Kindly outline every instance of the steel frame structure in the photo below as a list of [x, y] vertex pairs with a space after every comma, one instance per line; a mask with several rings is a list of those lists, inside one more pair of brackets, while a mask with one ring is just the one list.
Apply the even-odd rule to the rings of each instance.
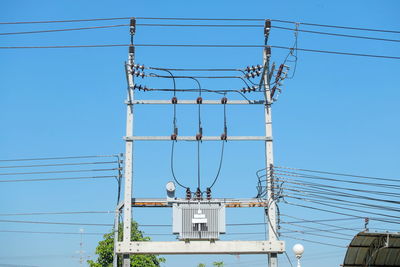
[[[171, 141], [171, 136], [135, 136], [133, 131], [134, 105], [199, 104], [194, 100], [179, 100], [174, 103], [167, 100], [134, 100], [134, 64], [135, 48], [133, 42], [133, 36], [135, 32], [135, 22], [131, 19], [131, 43], [126, 69], [128, 87], [127, 100], [125, 101], [127, 108], [125, 146], [124, 191], [124, 200], [117, 206], [115, 218], [115, 226], [114, 267], [117, 267], [117, 255], [123, 255], [123, 267], [130, 267], [130, 260], [129, 255], [134, 254], [268, 254], [268, 263], [270, 267], [278, 267], [277, 254], [285, 252], [285, 243], [278, 240], [276, 205], [273, 194], [274, 182], [270, 171], [273, 166], [273, 150], [271, 106], [272, 102], [270, 86], [271, 74], [269, 68], [271, 52], [268, 46], [264, 46], [263, 55], [264, 70], [261, 83], [265, 87], [264, 100], [251, 101], [235, 100], [229, 100], [224, 103], [219, 100], [204, 100], [201, 105], [216, 105], [220, 104], [237, 105], [263, 105], [265, 118], [265, 136], [228, 136], [225, 141], [263, 141], [265, 145], [265, 165], [267, 173], [267, 198], [261, 203], [259, 199], [241, 200], [236, 199], [218, 200], [225, 202], [228, 207], [263, 207], [268, 225], [268, 240], [264, 241], [181, 241], [159, 242], [131, 242], [131, 233], [132, 207], [170, 207], [169, 201], [162, 199], [138, 199], [132, 198], [133, 167], [133, 150], [135, 141]], [[118, 242], [118, 219], [122, 210], [123, 216], [123, 242]], [[191, 141], [197, 141], [196, 136], [177, 136], [176, 141], [184, 140]], [[203, 136], [201, 141], [214, 141], [221, 140], [220, 136]], [[270, 22], [266, 20], [265, 29], [265, 44], [267, 44], [270, 27]]]

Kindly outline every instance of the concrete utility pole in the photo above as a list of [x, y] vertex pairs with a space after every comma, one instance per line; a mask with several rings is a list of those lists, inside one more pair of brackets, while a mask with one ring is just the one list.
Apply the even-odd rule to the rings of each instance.
[[[269, 68], [271, 53], [270, 47], [265, 47], [263, 53], [264, 75], [262, 78], [264, 83], [265, 95], [265, 103], [264, 107], [265, 119], [265, 135], [266, 139], [265, 144], [265, 154], [266, 166], [265, 164], [267, 183], [267, 208], [265, 216], [268, 223], [268, 235], [270, 241], [278, 241], [277, 230], [276, 205], [274, 199], [273, 191], [274, 185], [274, 178], [272, 174], [272, 170], [274, 162], [273, 155], [272, 123], [272, 107], [271, 109], [272, 100], [270, 86], [270, 68]], [[268, 267], [278, 267], [277, 253], [270, 253], [268, 256]], [[265, 23], [264, 33], [265, 37], [265, 44], [267, 46], [271, 23], [268, 19]]]
[[[126, 139], [125, 156], [125, 164], [124, 175], [125, 179], [124, 202], [124, 211], [123, 234], [123, 242], [128, 244], [131, 240], [131, 232], [132, 210], [132, 198], [133, 170], [133, 140]], [[135, 33], [136, 27], [136, 20], [131, 18], [130, 26], [131, 44], [129, 48], [129, 54], [128, 61], [126, 65], [126, 71], [128, 87], [128, 93], [126, 131], [126, 136], [133, 136], [133, 125], [134, 117], [133, 113], [134, 105], [133, 107], [134, 91], [134, 82], [132, 72], [133, 72], [135, 47], [133, 45], [133, 37]], [[130, 267], [130, 254], [123, 254], [123, 267]]]

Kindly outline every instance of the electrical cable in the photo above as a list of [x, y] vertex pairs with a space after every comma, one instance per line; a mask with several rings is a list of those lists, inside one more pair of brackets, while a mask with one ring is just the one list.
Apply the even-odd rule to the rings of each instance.
[[118, 155], [91, 155], [89, 156], [74, 156], [60, 157], [56, 157], [38, 158], [28, 158], [10, 159], [0, 159], [0, 162], [5, 162], [22, 161], [28, 161], [47, 160], [52, 160], [71, 159], [77, 159], [90, 158], [109, 157], [114, 157]]
[[[395, 192], [382, 191], [372, 190], [373, 189], [366, 190], [349, 187], [335, 186], [331, 185], [312, 182], [301, 180], [292, 179], [284, 176], [277, 176], [277, 178], [282, 179], [286, 183], [290, 183], [301, 186], [314, 188], [315, 189], [323, 190], [333, 192], [339, 192], [341, 191], [328, 190], [327, 188], [339, 189], [348, 191], [365, 193], [367, 194], [380, 195], [396, 197], [399, 195]], [[367, 183], [363, 185], [374, 187], [378, 187], [374, 184], [371, 185]], [[352, 194], [350, 195], [357, 196], [362, 196], [360, 195], [356, 195]], [[339, 181], [334, 181], [337, 182], [341, 182]], [[350, 193], [346, 193], [344, 194], [348, 194]]]
[[400, 185], [389, 184], [377, 183], [364, 182], [356, 181], [344, 180], [332, 178], [317, 176], [312, 175], [308, 175], [292, 172], [279, 170], [279, 173], [276, 173], [279, 175], [297, 177], [301, 178], [316, 179], [329, 181], [344, 182], [342, 183], [358, 184], [367, 185], [390, 188], [394, 188], [399, 189]]
[[[320, 221], [315, 221], [317, 220], [312, 221], [308, 221], [300, 218], [288, 215], [286, 215], [286, 217], [299, 220], [306, 221], [307, 223], [311, 223], [320, 225], [325, 226], [334, 227], [338, 229], [345, 230], [354, 230], [354, 228], [343, 227], [341, 226], [335, 225], [324, 223], [323, 223]], [[334, 221], [338, 221], [349, 220], [349, 218], [345, 219], [337, 219]], [[290, 222], [286, 222], [286, 223], [291, 225], [295, 225], [294, 223]], [[353, 220], [354, 220], [354, 218], [350, 218]]]
[[60, 173], [66, 173], [85, 172], [96, 172], [107, 171], [111, 171], [118, 170], [118, 168], [112, 168], [110, 169], [94, 169], [76, 170], [71, 170], [53, 171], [49, 171], [31, 172], [26, 172], [8, 173], [0, 173], [0, 176], [7, 175], [26, 175], [37, 174], [41, 174]]
[[[400, 202], [396, 200], [378, 198], [361, 195], [345, 192], [329, 189], [327, 188], [343, 189], [347, 191], [356, 191], [369, 194], [376, 195], [380, 195], [381, 191], [376, 191], [368, 192], [368, 190], [364, 190], [356, 189], [341, 187], [320, 184], [312, 183], [297, 183], [291, 181], [299, 181], [295, 180], [286, 178], [284, 181], [287, 187], [286, 189], [300, 189], [304, 192], [317, 193], [324, 194], [329, 193], [330, 195], [341, 196], [351, 198], [356, 198], [381, 202], [385, 202], [395, 204], [400, 204]], [[390, 193], [390, 195], [386, 194], [381, 194], [389, 196], [396, 197], [396, 193]], [[284, 180], [279, 180], [282, 181]], [[384, 193], [386, 192], [381, 192]]]
[[174, 168], [174, 146], [175, 142], [173, 140], [172, 142], [171, 151], [170, 164], [171, 172], [174, 180], [177, 184], [183, 188], [187, 188], [187, 187], [180, 183], [176, 177], [175, 175]]
[[82, 232], [84, 233], [76, 232], [53, 232], [37, 231], [33, 231], [15, 230], [0, 230], [1, 233], [19, 233], [38, 234], [48, 234], [67, 235], [79, 235], [83, 234], [84, 235], [104, 235], [104, 233], [94, 233]]
[[28, 216], [47, 215], [67, 215], [86, 214], [113, 214], [116, 212], [114, 211], [67, 211], [63, 212], [36, 212], [16, 213], [0, 213], [0, 216]]
[[[365, 219], [365, 216], [362, 216], [351, 214], [346, 213], [338, 211], [334, 211], [316, 207], [312, 206], [307, 206], [291, 202], [289, 202], [285, 200], [284, 203], [290, 205], [304, 208], [309, 209], [316, 210], [329, 213], [341, 215], [349, 217], [350, 216], [355, 218], [364, 219]], [[380, 217], [374, 217], [374, 220], [382, 222], [394, 224], [398, 224], [400, 221], [394, 220], [390, 220]], [[368, 218], [372, 219], [369, 217], [368, 217]]]
[[[222, 140], [221, 151], [219, 165], [217, 173], [212, 183], [209, 187], [211, 190], [213, 186], [214, 186], [217, 181], [219, 177], [222, 166], [224, 155], [224, 150], [225, 142], [226, 141]], [[226, 115], [226, 104], [223, 104], [224, 112], [224, 134], [226, 134], [225, 132], [227, 128]]]
[[57, 222], [39, 221], [31, 221], [23, 220], [25, 221], [17, 220], [0, 220], [0, 222], [5, 223], [18, 223], [37, 224], [44, 224], [63, 225], [73, 225], [92, 226], [113, 226], [113, 224], [109, 224], [93, 223], [85, 223], [67, 222]]
[[287, 236], [289, 235], [281, 235], [287, 238], [298, 240], [302, 241], [307, 242], [323, 245], [332, 246], [342, 248], [347, 248], [346, 246], [342, 246], [334, 244], [323, 242], [315, 241], [302, 238]]
[[[347, 238], [331, 236], [322, 234], [310, 233], [309, 231], [307, 234], [315, 236], [328, 238], [342, 240], [346, 240], [346, 241], [350, 239]], [[299, 230], [290, 230], [292, 231], [296, 233], [305, 234], [303, 231]], [[348, 238], [348, 235], [344, 235], [347, 236]], [[290, 229], [290, 228], [288, 229], [289, 231]]]
[[349, 177], [360, 178], [376, 180], [383, 181], [400, 182], [400, 179], [391, 179], [379, 177], [365, 176], [355, 175], [351, 174], [347, 174], [341, 173], [331, 172], [316, 170], [305, 169], [293, 168], [286, 167], [280, 166], [275, 166], [273, 167], [279, 169], [294, 170], [306, 172], [312, 172], [317, 173], [328, 174], [338, 176], [345, 176]]
[[47, 181], [55, 181], [68, 180], [72, 180], [91, 179], [95, 179], [112, 178], [116, 178], [116, 176], [90, 176], [88, 177], [77, 177], [59, 178], [48, 178], [30, 179], [24, 179], [6, 180], [0, 180], [0, 183], [21, 182], [28, 182]]
[[74, 31], [83, 30], [100, 29], [111, 28], [115, 28], [120, 27], [129, 26], [129, 24], [122, 24], [118, 25], [114, 25], [98, 26], [89, 27], [71, 28], [62, 29], [42, 30], [35, 31], [15, 32], [10, 32], [0, 33], [0, 36], [11, 35], [31, 34], [45, 33], [60, 32]]
[[42, 167], [46, 167], [65, 166], [71, 166], [86, 165], [105, 164], [119, 163], [117, 162], [119, 161], [108, 161], [106, 162], [89, 162], [73, 163], [69, 163], [51, 164], [46, 164], [28, 165], [24, 165], [6, 166], [0, 166], [0, 168], [29, 168]]
[[[352, 30], [369, 31], [391, 33], [400, 33], [400, 31], [384, 29], [368, 28], [335, 25], [319, 24], [316, 23], [300, 22], [278, 19], [270, 19], [270, 21], [278, 22], [282, 23], [299, 24], [310, 26], [324, 27], [333, 28]], [[0, 25], [25, 24], [37, 24], [60, 23], [83, 22], [103, 21], [120, 20], [125, 20], [132, 19], [132, 17], [117, 17], [113, 18], [99, 18], [83, 19], [61, 20], [37, 21], [24, 21], [4, 22], [0, 22]], [[134, 17], [134, 19], [141, 20], [165, 20], [196, 21], [194, 20], [201, 21], [256, 21], [263, 22], [267, 19], [263, 18], [184, 18], [148, 17]]]
[[312, 220], [307, 220], [299, 218], [295, 218], [295, 217], [283, 214], [280, 215], [282, 216], [297, 219], [297, 221], [289, 221], [288, 223], [294, 224], [303, 223], [311, 223], [322, 222], [326, 222], [335, 221], [333, 222], [340, 221], [357, 220], [360, 218], [332, 218], [328, 219]]
[[[356, 206], [360, 207], [365, 206], [374, 209], [382, 210], [382, 209], [390, 211], [395, 211], [400, 212], [400, 209], [395, 208], [391, 206], [382, 206], [382, 204], [376, 205], [360, 202], [356, 202], [343, 199], [334, 198], [326, 196], [329, 194], [331, 196], [339, 196], [347, 198], [353, 198], [365, 200], [372, 200], [368, 198], [348, 196], [347, 194], [332, 194], [328, 192], [322, 191], [316, 191], [308, 190], [301, 188], [299, 190], [288, 188], [283, 188], [283, 189], [291, 192], [295, 192], [292, 194], [295, 195], [300, 196], [298, 195], [308, 196], [314, 198], [324, 199], [331, 200], [343, 203], [348, 203], [355, 204], [357, 205], [349, 205], [352, 206]], [[398, 206], [399, 202], [397, 201], [383, 200], [376, 199], [372, 199], [373, 201], [380, 202], [384, 202], [394, 204], [398, 204], [395, 206]], [[300, 193], [301, 194], [296, 194], [296, 193]]]
[[395, 39], [379, 38], [367, 36], [363, 36], [353, 35], [343, 34], [327, 32], [316, 31], [300, 29], [294, 30], [290, 28], [277, 26], [272, 26], [272, 28], [281, 29], [286, 30], [303, 32], [308, 33], [318, 34], [334, 36], [343, 37], [354, 38], [372, 40], [382, 41], [391, 42], [400, 42], [400, 40]]
[[366, 211], [357, 209], [349, 208], [348, 205], [345, 207], [340, 206], [332, 204], [326, 203], [323, 202], [325, 201], [320, 201], [312, 200], [304, 198], [297, 197], [285, 195], [285, 198], [289, 198], [311, 203], [317, 204], [319, 205], [331, 207], [343, 210], [354, 211], [354, 212], [371, 214], [380, 216], [388, 218], [400, 219], [400, 217], [383, 213], [379, 213], [370, 211]]
[[[220, 44], [222, 45], [214, 44], [135, 44], [136, 47], [186, 47], [209, 48], [260, 48], [267, 47], [264, 45], [234, 45]], [[42, 49], [81, 48], [95, 48], [118, 47], [126, 47], [130, 45], [124, 44], [96, 44], [94, 45], [64, 45], [42, 46], [0, 46], [0, 49]], [[392, 59], [400, 60], [400, 56], [392, 56], [372, 54], [368, 54], [347, 52], [314, 49], [300, 48], [295, 49], [300, 51], [331, 54], [352, 56], [367, 57], [375, 58]], [[268, 46], [273, 48], [289, 50], [293, 48], [290, 47], [280, 46]]]

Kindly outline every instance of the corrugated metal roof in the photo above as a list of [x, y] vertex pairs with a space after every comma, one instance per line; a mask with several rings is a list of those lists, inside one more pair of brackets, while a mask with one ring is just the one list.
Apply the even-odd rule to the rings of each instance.
[[360, 232], [354, 237], [349, 246], [344, 260], [343, 267], [393, 267], [395, 266], [400, 267], [400, 233], [390, 233], [384, 232], [380, 233]]

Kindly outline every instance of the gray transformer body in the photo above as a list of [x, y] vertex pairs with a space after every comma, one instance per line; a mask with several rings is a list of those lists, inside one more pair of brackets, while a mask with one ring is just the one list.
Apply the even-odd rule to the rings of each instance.
[[226, 233], [225, 214], [225, 205], [222, 203], [207, 201], [188, 201], [186, 202], [173, 204], [173, 233], [178, 235], [179, 240], [218, 240], [220, 234]]

